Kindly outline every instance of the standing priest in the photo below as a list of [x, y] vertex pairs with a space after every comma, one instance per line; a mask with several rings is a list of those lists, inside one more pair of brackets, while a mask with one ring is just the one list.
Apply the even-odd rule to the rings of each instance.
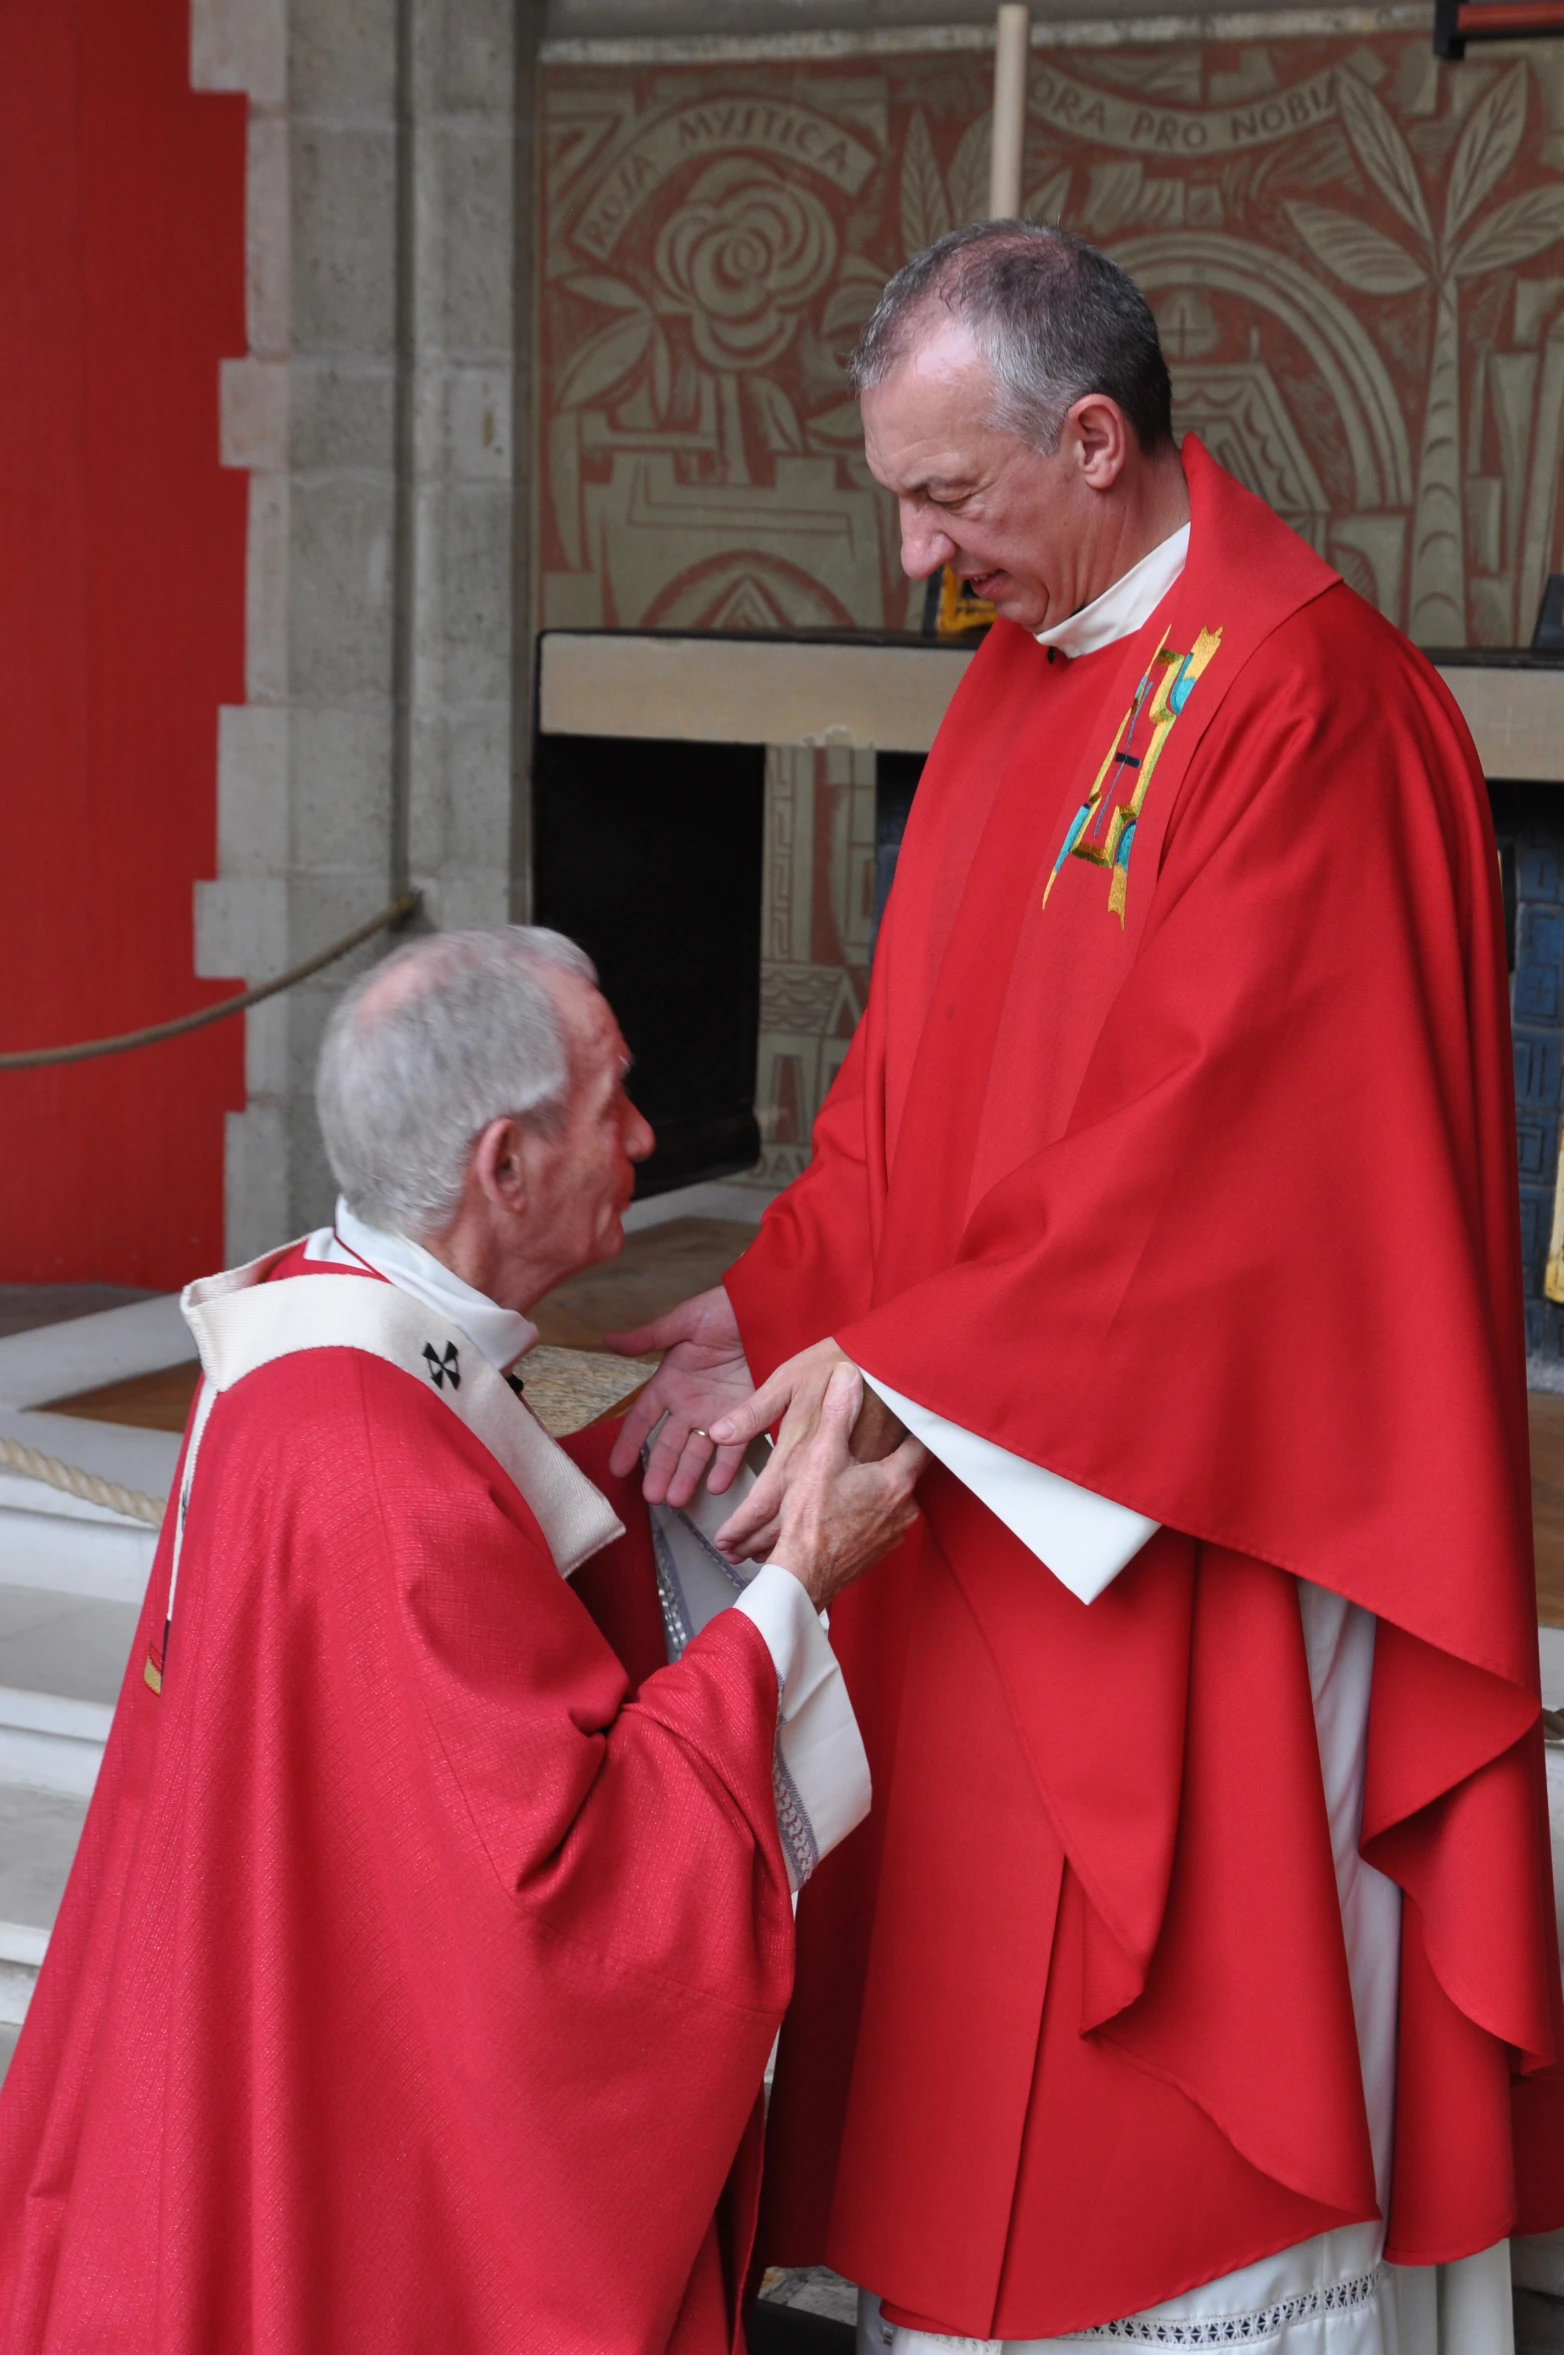
[[583, 953], [555, 934], [517, 929], [411, 943], [348, 993], [328, 1030], [318, 1087], [323, 1129], [344, 1196], [334, 1225], [185, 1295], [205, 1374], [84, 1840], [0, 2105], [0, 2351], [24, 2355], [731, 2355], [755, 2208], [760, 2080], [792, 1978], [790, 1891], [869, 1803], [861, 1744], [814, 1607], [908, 1527], [921, 1448], [870, 1468], [847, 1457], [858, 1377], [840, 1380], [806, 1478], [791, 1489], [780, 1555], [668, 1666], [645, 1507], [606, 1473], [604, 1433], [562, 1451], [524, 1401], [529, 1306], [567, 1273], [611, 1256], [649, 1130], [624, 1093], [624, 1046]]
[[816, 1127], [814, 1159], [720, 1289], [637, 1337], [674, 1346], [628, 1437], [670, 1407], [646, 1493], [682, 1497], [710, 1450], [785, 1417], [773, 1467], [729, 1524], [730, 1542], [765, 1542], [836, 1367], [860, 1367], [873, 1392], [855, 1444], [870, 1455], [912, 1430], [932, 1452], [919, 1537], [841, 1604], [832, 1629], [875, 1769], [876, 1815], [804, 1898], [799, 1991], [778, 2069], [765, 2256], [828, 2263], [863, 2286], [861, 2344], [913, 2355], [931, 2342], [1263, 2347], [1271, 2355], [1498, 2355], [1510, 2345], [1507, 2236], [1564, 2222], [1564, 2086], [1539, 1713], [1503, 924], [1483, 782], [1458, 712], [1429, 665], [1170, 419], [1169, 380], [1147, 304], [1115, 265], [1063, 233], [1000, 222], [947, 237], [890, 282], [854, 358], [871, 470], [897, 498], [908, 572], [953, 564], [1000, 615], [958, 689], [918, 790], [859, 1035]]

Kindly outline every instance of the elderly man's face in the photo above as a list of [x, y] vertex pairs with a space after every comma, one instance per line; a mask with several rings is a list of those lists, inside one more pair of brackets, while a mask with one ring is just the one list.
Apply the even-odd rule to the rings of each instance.
[[566, 1118], [561, 1133], [537, 1140], [532, 1158], [531, 1193], [526, 1222], [529, 1251], [566, 1269], [586, 1267], [612, 1257], [622, 1244], [622, 1215], [634, 1193], [634, 1165], [652, 1152], [655, 1135], [624, 1090], [631, 1061], [611, 1009], [598, 991], [578, 976], [552, 971], [547, 980], [567, 1036], [571, 1076]]
[[947, 562], [1006, 618], [1034, 631], [1054, 626], [1101, 591], [1102, 499], [1083, 472], [1079, 442], [1068, 432], [1057, 453], [1045, 457], [988, 422], [995, 398], [990, 368], [963, 327], [946, 322], [914, 349], [893, 376], [861, 397], [866, 453], [872, 474], [898, 498], [904, 570], [915, 579], [926, 578]]

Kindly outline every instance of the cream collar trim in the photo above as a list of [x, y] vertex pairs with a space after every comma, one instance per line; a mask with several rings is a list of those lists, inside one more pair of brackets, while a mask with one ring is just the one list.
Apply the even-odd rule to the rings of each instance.
[[466, 1332], [394, 1283], [326, 1282], [311, 1276], [266, 1280], [287, 1246], [243, 1267], [187, 1286], [180, 1305], [197, 1343], [206, 1380], [186, 1464], [182, 1495], [188, 1492], [199, 1433], [214, 1395], [229, 1390], [262, 1365], [305, 1350], [345, 1348], [382, 1358], [440, 1397], [443, 1406], [468, 1427], [515, 1483], [536, 1517], [558, 1568], [566, 1577], [623, 1530], [606, 1499], [549, 1436]]
[[538, 1342], [538, 1330], [524, 1314], [506, 1310], [462, 1280], [412, 1239], [377, 1228], [358, 1218], [340, 1196], [336, 1204], [334, 1227], [317, 1230], [305, 1240], [305, 1257], [316, 1263], [368, 1266], [461, 1331], [497, 1371], [505, 1371]]

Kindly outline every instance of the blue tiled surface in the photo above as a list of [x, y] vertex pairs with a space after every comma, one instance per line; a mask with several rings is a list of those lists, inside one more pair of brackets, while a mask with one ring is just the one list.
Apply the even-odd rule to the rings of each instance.
[[1564, 1309], [1546, 1300], [1543, 1288], [1557, 1170], [1561, 1111], [1564, 1107], [1564, 794], [1558, 787], [1494, 783], [1491, 790], [1497, 834], [1514, 845], [1517, 907], [1515, 969], [1511, 980], [1524, 1288], [1528, 1352], [1564, 1362]]

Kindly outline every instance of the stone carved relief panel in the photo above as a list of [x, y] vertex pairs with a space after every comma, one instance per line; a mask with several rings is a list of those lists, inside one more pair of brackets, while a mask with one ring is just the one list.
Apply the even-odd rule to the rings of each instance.
[[784, 1184], [807, 1165], [812, 1124], [845, 1054], [867, 997], [874, 882], [875, 757], [867, 752], [774, 746], [768, 754], [763, 878], [760, 1033], [756, 1105], [762, 1140], [761, 1175]]
[[[1132, 271], [1156, 309], [1174, 377], [1176, 416], [1397, 624], [1426, 645], [1513, 644], [1528, 639], [1546, 574], [1564, 565], [1564, 45], [1535, 43], [1440, 68], [1421, 33], [1034, 52], [1031, 63], [1023, 209], [1083, 232]], [[991, 65], [980, 53], [897, 56], [646, 67], [554, 66], [545, 78], [541, 573], [546, 624], [692, 628], [905, 627], [922, 608], [900, 571], [894, 513], [868, 474], [840, 363], [886, 277], [911, 253], [984, 209]], [[873, 756], [796, 750], [770, 757], [758, 1114], [768, 1175], [785, 1179], [805, 1164], [810, 1123], [849, 1040], [866, 992], [873, 829]]]
[[[1090, 235], [1136, 274], [1157, 309], [1173, 368], [1178, 415], [1397, 623], [1425, 644], [1514, 643], [1528, 637], [1545, 574], [1560, 563], [1559, 467], [1564, 453], [1564, 50], [1542, 42], [1440, 68], [1423, 33], [1033, 53], [1023, 209]], [[918, 606], [899, 570], [893, 517], [866, 470], [839, 362], [886, 276], [912, 251], [983, 209], [988, 157], [988, 60], [978, 53], [630, 68], [552, 67], [546, 83], [543, 604], [550, 623], [709, 628], [904, 625]]]

